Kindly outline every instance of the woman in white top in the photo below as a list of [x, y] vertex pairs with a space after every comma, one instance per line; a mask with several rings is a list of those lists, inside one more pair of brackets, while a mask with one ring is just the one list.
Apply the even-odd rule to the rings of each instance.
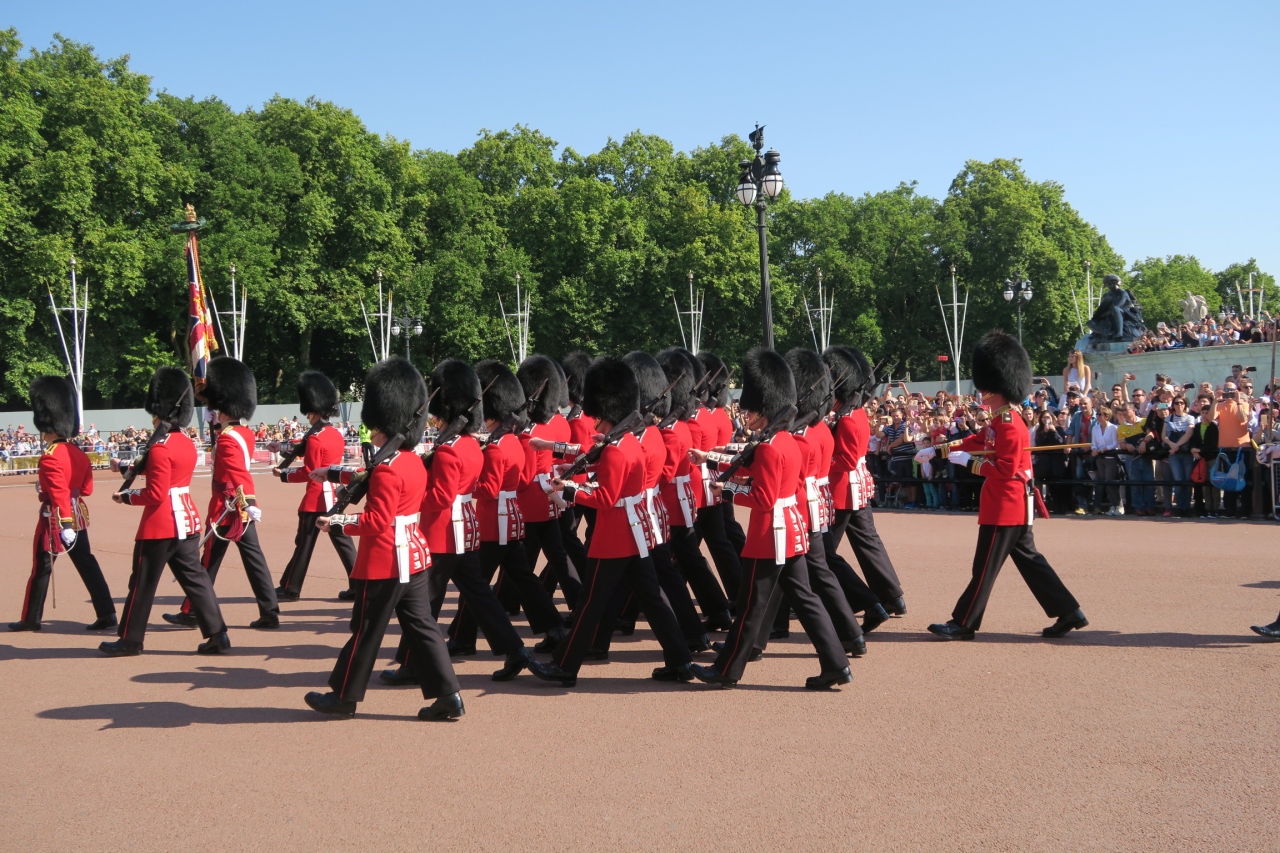
[[1069, 355], [1067, 364], [1062, 373], [1064, 382], [1063, 387], [1064, 395], [1073, 385], [1083, 394], [1088, 394], [1092, 389], [1092, 370], [1085, 363], [1083, 353], [1079, 350], [1073, 350]]
[[1095, 505], [1101, 508], [1104, 491], [1109, 507], [1106, 514], [1112, 516], [1123, 515], [1123, 507], [1120, 498], [1120, 486], [1116, 483], [1102, 484], [1101, 481], [1118, 481], [1119, 467], [1117, 452], [1119, 442], [1111, 408], [1103, 406], [1097, 409], [1097, 417], [1090, 434], [1091, 453], [1095, 461], [1096, 478], [1100, 483], [1095, 488]]

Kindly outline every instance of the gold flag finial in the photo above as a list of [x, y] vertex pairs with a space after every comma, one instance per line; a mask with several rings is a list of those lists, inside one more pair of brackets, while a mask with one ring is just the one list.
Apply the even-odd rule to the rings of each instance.
[[185, 206], [185, 222], [197, 222], [197, 217], [196, 210], [192, 204], [188, 203]]

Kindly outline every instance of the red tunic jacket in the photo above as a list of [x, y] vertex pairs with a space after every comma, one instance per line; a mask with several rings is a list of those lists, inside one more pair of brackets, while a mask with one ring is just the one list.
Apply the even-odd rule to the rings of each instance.
[[222, 515], [226, 507], [226, 500], [241, 486], [250, 504], [255, 503], [254, 481], [250, 469], [256, 436], [249, 427], [237, 424], [225, 424], [215, 440], [211, 487], [212, 491], [208, 519], [210, 524]]
[[[345, 535], [361, 537], [352, 578], [360, 580], [384, 580], [398, 577], [400, 554], [404, 554], [409, 575], [428, 569], [431, 563], [429, 552], [418, 526], [417, 519], [428, 474], [416, 453], [401, 451], [372, 469], [363, 512], [351, 517], [355, 521], [340, 528]], [[398, 527], [404, 541], [397, 543]]]
[[[575, 406], [571, 411], [570, 416], [566, 418], [570, 433], [570, 441], [586, 449], [594, 444], [596, 432], [593, 420], [584, 415], [579, 407]], [[572, 479], [580, 484], [587, 481], [587, 474], [579, 474]]]
[[135, 539], [140, 540], [182, 538], [199, 535], [201, 531], [200, 519], [190, 495], [189, 490], [197, 456], [194, 444], [184, 433], [177, 431], [170, 433], [153, 445], [147, 453], [145, 472], [146, 485], [140, 489], [132, 489], [124, 493], [124, 502], [131, 505], [142, 505], [144, 509]]
[[306, 483], [304, 494], [297, 511], [310, 513], [327, 512], [335, 501], [333, 484], [326, 481], [319, 484], [309, 479], [308, 474], [317, 468], [328, 466], [339, 466], [343, 463], [345, 443], [341, 431], [327, 424], [323, 429], [308, 438], [303, 457], [303, 466], [290, 468], [286, 473], [285, 483]]
[[687, 452], [693, 445], [687, 421], [676, 421], [671, 426], [660, 431], [666, 450], [666, 460], [660, 485], [662, 497], [671, 526], [691, 526], [692, 518], [686, 521], [681, 503], [682, 492], [691, 516], [696, 513], [696, 493], [701, 490], [700, 470], [690, 463]]
[[834, 453], [834, 436], [825, 422], [820, 420], [817, 424], [810, 428], [807, 434], [816, 449], [816, 474], [821, 504], [822, 520], [821, 529], [825, 530], [834, 520], [834, 501], [830, 481], [830, 470]]
[[[799, 447], [790, 433], [780, 432], [756, 448], [751, 464], [739, 469], [739, 475], [751, 476], [750, 485], [740, 489], [733, 497], [734, 503], [751, 508], [742, 557], [752, 559], [778, 559], [803, 554], [808, 550], [808, 530], [802, 512], [795, 501], [796, 485], [800, 478], [801, 456]], [[783, 545], [781, 555], [775, 545], [775, 515], [779, 521]], [[792, 506], [779, 506], [780, 502], [788, 500]]]
[[[459, 500], [460, 497], [473, 496], [484, 464], [484, 455], [477, 440], [472, 435], [461, 435], [436, 449], [433, 458], [421, 504], [422, 524], [428, 546], [432, 553], [462, 553], [478, 549], [480, 539], [473, 499]], [[455, 520], [461, 522], [462, 534], [461, 541], [457, 538]]]
[[[519, 437], [513, 434], [506, 434], [496, 444], [490, 443], [483, 448], [483, 465], [474, 493], [477, 500], [477, 512], [480, 522], [480, 537], [482, 542], [501, 542], [498, 526], [500, 493], [505, 492], [515, 494], [524, 483], [523, 475], [526, 458], [524, 449]], [[508, 503], [507, 542], [524, 539], [523, 523], [517, 500], [513, 498]]]
[[851, 472], [857, 472], [867, 452], [870, 436], [870, 424], [865, 410], [858, 407], [837, 422], [834, 438], [834, 448], [829, 475], [834, 506], [837, 510], [862, 509], [853, 505], [853, 495], [849, 476]]
[[549, 500], [543, 486], [543, 479], [550, 474], [554, 460], [552, 450], [535, 450], [528, 443], [530, 438], [539, 438], [554, 442], [567, 442], [572, 440], [569, 423], [557, 412], [547, 424], [534, 424], [520, 434], [520, 440], [526, 454], [526, 464], [523, 478], [525, 483], [518, 492], [517, 499], [523, 519], [527, 522], [554, 520], [560, 516], [560, 509]]
[[595, 467], [595, 486], [592, 490], [581, 489], [576, 492], [576, 503], [597, 509], [596, 523], [587, 555], [593, 559], [609, 559], [636, 556], [640, 553], [626, 508], [615, 506], [624, 499], [641, 496], [644, 486], [644, 467], [640, 442], [633, 434], [627, 433], [615, 443], [605, 447]]
[[991, 423], [987, 429], [964, 440], [958, 448], [970, 452], [979, 449], [993, 450], [991, 454], [972, 459], [970, 468], [973, 472], [985, 478], [980, 495], [978, 523], [982, 525], [1021, 526], [1031, 523], [1033, 508], [1027, 485], [1032, 475], [1032, 464], [1029, 446], [1029, 433], [1023, 418], [1006, 408], [993, 413]]
[[652, 530], [656, 535], [650, 542], [651, 546], [669, 540], [669, 527], [665, 505], [656, 490], [662, 480], [667, 458], [666, 446], [661, 434], [655, 425], [649, 425], [641, 436], [641, 454], [644, 471], [643, 487], [646, 493], [654, 489], [652, 504], [646, 496], [646, 506], [651, 510], [650, 521]]
[[821, 530], [821, 498], [817, 491], [816, 480], [819, 466], [818, 455], [819, 450], [818, 443], [810, 436], [818, 434], [817, 428], [807, 427], [792, 433], [800, 454], [801, 464], [796, 493], [796, 500], [807, 523], [808, 532], [816, 532]]

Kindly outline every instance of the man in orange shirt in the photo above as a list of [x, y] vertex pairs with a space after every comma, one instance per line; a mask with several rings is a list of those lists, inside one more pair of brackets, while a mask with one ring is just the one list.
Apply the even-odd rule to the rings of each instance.
[[1249, 433], [1250, 408], [1248, 399], [1241, 400], [1237, 383], [1233, 380], [1227, 380], [1222, 396], [1216, 407], [1215, 418], [1218, 424], [1220, 451], [1227, 453], [1230, 460], [1234, 462], [1238, 452], [1245, 475], [1245, 487], [1239, 492], [1223, 491], [1223, 517], [1249, 518], [1252, 510], [1252, 470], [1254, 463], [1254, 451]]

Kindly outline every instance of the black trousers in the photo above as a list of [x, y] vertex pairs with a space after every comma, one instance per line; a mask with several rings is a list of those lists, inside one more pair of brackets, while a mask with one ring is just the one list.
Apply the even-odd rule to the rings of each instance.
[[711, 569], [699, 546], [700, 542], [696, 530], [681, 526], [671, 526], [670, 531], [670, 546], [672, 559], [692, 590], [703, 615], [708, 617], [729, 610], [729, 601]]
[[[668, 542], [664, 543], [649, 551], [658, 583], [675, 617], [687, 645], [700, 640], [706, 633], [689, 593], [689, 589], [683, 576], [672, 561]], [[619, 612], [626, 619], [634, 618], [634, 611], [645, 612], [636, 594], [625, 586], [619, 586], [615, 591], [613, 604], [598, 630], [592, 646], [609, 650], [613, 634], [617, 626]]]
[[1011, 559], [1048, 617], [1055, 618], [1072, 613], [1080, 606], [1047, 561], [1036, 549], [1031, 525], [1011, 526], [980, 525], [972, 572], [972, 578], [953, 610], [952, 619], [969, 629], [978, 630], [996, 578], [1007, 557]]
[[[486, 584], [490, 583], [496, 569], [501, 566], [502, 572], [493, 593], [501, 602], [501, 589], [504, 584], [513, 588], [517, 599], [524, 608], [532, 631], [535, 635], [563, 626], [563, 619], [546, 589], [530, 569], [522, 541], [516, 540], [503, 545], [496, 542], [482, 542], [477, 553], [481, 580]], [[476, 645], [478, 622], [473, 609], [461, 606], [449, 629], [449, 636], [461, 646], [467, 647]]]
[[846, 536], [865, 577], [867, 586], [884, 602], [902, 596], [903, 592], [896, 572], [876, 529], [871, 507], [858, 510], [837, 510], [831, 528], [832, 540], [838, 545], [842, 536]]
[[734, 504], [728, 500], [718, 505], [722, 514], [726, 536], [735, 552], [740, 555], [745, 547], [746, 537], [745, 532], [736, 518]]
[[[307, 574], [314, 549], [321, 532], [316, 525], [316, 520], [327, 513], [313, 512], [299, 512], [298, 530], [295, 536], [295, 549], [280, 579], [279, 587], [295, 594], [300, 594]], [[328, 532], [328, 537], [337, 553], [348, 579], [356, 562], [357, 550], [352, 538], [342, 534], [339, 528], [331, 527]]]
[[212, 579], [200, 563], [198, 538], [192, 536], [180, 541], [176, 538], [136, 540], [133, 554], [132, 570], [118, 631], [121, 638], [142, 643], [145, 635], [149, 615], [164, 567], [168, 565], [187, 597], [191, 612], [196, 616], [202, 635], [206, 638], [227, 630], [214, 592]]
[[595, 638], [598, 628], [614, 603], [614, 594], [620, 582], [625, 580], [638, 602], [663, 650], [664, 663], [669, 666], [681, 666], [691, 663], [692, 658], [675, 616], [658, 582], [652, 560], [637, 556], [589, 560], [590, 576], [585, 582], [582, 602], [573, 626], [555, 652], [554, 661], [567, 673], [576, 674], [581, 667], [585, 653]]
[[419, 572], [410, 576], [409, 583], [400, 583], [398, 578], [382, 580], [351, 580], [354, 597], [351, 625], [352, 636], [342, 649], [329, 680], [329, 687], [343, 700], [358, 702], [363, 700], [392, 612], [396, 615], [409, 646], [411, 666], [418, 678], [424, 698], [433, 699], [460, 691], [460, 686], [451, 663], [444, 638], [431, 614], [427, 572]]
[[[819, 597], [842, 644], [862, 637], [863, 633], [840, 583], [827, 563], [822, 534], [811, 531], [809, 538], [810, 546], [805, 558], [810, 587]], [[789, 610], [796, 608], [784, 592], [781, 585], [776, 585], [772, 594], [766, 618], [761, 626], [761, 632], [757, 639], [756, 648], [766, 649], [770, 631], [772, 627], [789, 628]]]
[[[83, 529], [77, 535], [74, 545], [66, 552], [90, 595], [96, 616], [101, 617], [114, 615], [116, 611], [109, 588], [98, 562], [91, 550], [88, 531]], [[21, 621], [31, 624], [36, 624], [42, 621], [45, 602], [53, 569], [54, 556], [40, 544], [45, 535], [38, 533], [33, 548], [33, 565], [26, 589], [22, 611]]]
[[[498, 601], [487, 579], [482, 576], [477, 551], [461, 554], [433, 554], [431, 567], [428, 572], [428, 593], [431, 617], [437, 621], [446, 593], [448, 582], [452, 580], [459, 591], [459, 614], [465, 608], [471, 612], [491, 647], [497, 654], [508, 655], [524, 647], [523, 641], [515, 630], [506, 612]], [[407, 635], [402, 634], [395, 658], [396, 663], [406, 664], [411, 654]]]
[[527, 560], [531, 569], [536, 568], [538, 556], [540, 552], [546, 556], [547, 566], [553, 574], [563, 593], [567, 604], [571, 611], [575, 609], [581, 586], [581, 582], [575, 567], [570, 565], [559, 519], [550, 519], [545, 521], [525, 522], [525, 535], [524, 544]]
[[[257, 603], [261, 616], [280, 614], [273, 581], [256, 534], [256, 522], [247, 524], [241, 538], [235, 542]], [[222, 562], [230, 544], [228, 540], [211, 535], [206, 542], [202, 562], [208, 574], [211, 585], [215, 583]], [[192, 611], [189, 597], [182, 605], [182, 612], [186, 613]]]
[[569, 560], [579, 581], [579, 590], [581, 586], [581, 579], [587, 570], [588, 561], [586, 544], [577, 535], [578, 521], [583, 509], [570, 505], [563, 513], [558, 520], [561, 533], [561, 539]]
[[803, 555], [796, 555], [779, 565], [772, 558], [744, 560], [744, 577], [737, 603], [738, 612], [727, 635], [724, 648], [716, 659], [715, 666], [723, 674], [734, 680], [741, 678], [763, 626], [767, 626], [769, 602], [779, 585], [789, 598], [806, 633], [816, 648], [823, 672], [838, 671], [849, 664], [829, 615], [820, 599], [809, 585], [807, 561]]
[[838, 544], [829, 529], [821, 534], [827, 564], [839, 582], [853, 612], [857, 613], [881, 603], [879, 598], [838, 552]]
[[698, 536], [706, 543], [728, 599], [736, 601], [742, 576], [741, 552], [732, 545], [725, 530], [724, 512], [716, 505], [699, 508], [695, 520], [695, 529]]

